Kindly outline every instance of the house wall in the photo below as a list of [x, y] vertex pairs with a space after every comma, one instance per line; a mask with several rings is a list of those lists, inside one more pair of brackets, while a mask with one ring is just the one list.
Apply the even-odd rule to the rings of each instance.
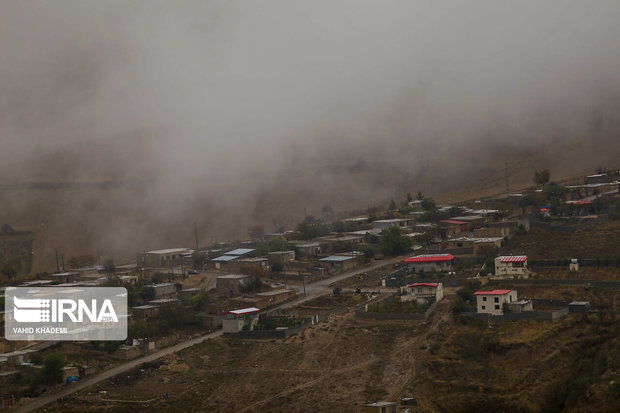
[[529, 270], [527, 266], [527, 261], [523, 263], [522, 267], [513, 266], [514, 263], [500, 263], [500, 257], [495, 258], [495, 259], [495, 275], [499, 276], [502, 275], [508, 275], [525, 276], [529, 275]]
[[511, 228], [505, 227], [485, 227], [483, 228], [479, 228], [474, 230], [474, 237], [484, 238], [485, 237], [502, 237], [502, 238], [511, 236]]
[[501, 247], [502, 240], [496, 240], [498, 241], [481, 242], [477, 242], [473, 244], [473, 254], [477, 254], [480, 249], [483, 249], [489, 247]]
[[517, 301], [517, 292], [513, 290], [509, 293], [502, 295], [489, 294], [481, 295], [477, 295], [477, 312], [482, 314], [503, 315], [503, 304], [506, 303]]
[[222, 329], [224, 333], [236, 333], [243, 330], [244, 323], [244, 319], [226, 319], [222, 320]]
[[452, 265], [451, 261], [443, 261], [441, 262], [415, 263], [407, 263], [407, 267], [409, 272], [418, 272], [422, 271], [427, 272], [438, 272], [449, 271], [452, 269]]

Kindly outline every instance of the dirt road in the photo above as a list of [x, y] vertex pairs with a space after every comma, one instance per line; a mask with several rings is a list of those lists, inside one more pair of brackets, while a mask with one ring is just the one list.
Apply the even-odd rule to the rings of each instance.
[[146, 362], [152, 361], [202, 342], [222, 335], [222, 330], [185, 341], [159, 351], [130, 361], [78, 382], [69, 385], [58, 392], [45, 396], [39, 398], [27, 404], [16, 410], [16, 412], [30, 412], [40, 408], [58, 399], [62, 398], [100, 382], [132, 369]]

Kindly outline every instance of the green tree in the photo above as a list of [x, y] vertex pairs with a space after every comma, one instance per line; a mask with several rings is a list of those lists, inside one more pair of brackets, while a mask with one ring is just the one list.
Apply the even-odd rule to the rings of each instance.
[[41, 371], [42, 377], [44, 381], [48, 384], [52, 384], [62, 382], [64, 362], [63, 357], [59, 354], [51, 354], [44, 358], [43, 365]]
[[540, 170], [535, 170], [534, 181], [535, 182], [537, 186], [543, 186], [550, 181], [550, 171], [547, 169], [542, 169]]
[[409, 202], [413, 201], [413, 197], [412, 197], [411, 193], [408, 192], [406, 196], [406, 204], [408, 205]]
[[371, 260], [375, 255], [375, 250], [371, 247], [368, 245], [362, 245], [359, 249], [367, 260]]
[[401, 230], [401, 229], [395, 226], [390, 226], [384, 230], [380, 238], [380, 245], [382, 252], [386, 255], [394, 255], [407, 252], [413, 242], [412, 238], [405, 235]]
[[424, 196], [421, 191], [418, 191], [417, 196], [417, 200], [421, 200], [420, 201], [424, 199]]
[[436, 209], [436, 205], [435, 201], [431, 198], [424, 198], [421, 203], [421, 208], [422, 206], [423, 210], [430, 212], [434, 212]]
[[121, 343], [120, 341], [105, 341], [104, 346], [104, 350], [109, 354], [113, 353], [114, 352], [120, 347]]
[[206, 298], [204, 294], [196, 294], [190, 298], [189, 303], [190, 307], [194, 310], [199, 311], [203, 307], [206, 302]]
[[388, 210], [392, 211], [397, 209], [397, 206], [393, 198], [392, 198], [389, 204], [388, 209]]
[[115, 273], [116, 267], [115, 269], [115, 265], [113, 259], [108, 259], [103, 263], [104, 271], [107, 274], [111, 274]]
[[15, 278], [17, 275], [18, 271], [15, 265], [11, 263], [7, 262], [8, 263], [4, 263], [0, 269], [0, 273], [2, 273], [2, 274], [10, 279]]

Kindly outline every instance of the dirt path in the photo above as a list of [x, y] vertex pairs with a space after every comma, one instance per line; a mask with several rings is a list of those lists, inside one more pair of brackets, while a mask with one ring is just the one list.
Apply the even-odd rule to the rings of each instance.
[[286, 396], [293, 393], [313, 386], [327, 379], [331, 379], [335, 376], [342, 375], [368, 366], [376, 361], [376, 357], [372, 357], [367, 360], [344, 369], [340, 369], [337, 371], [326, 374], [314, 379], [281, 392], [275, 395], [251, 404], [240, 411], [242, 412], [249, 411], [254, 408], [261, 405]]
[[448, 294], [439, 302], [435, 310], [431, 315], [428, 324], [420, 328], [424, 330], [422, 334], [417, 334], [401, 343], [399, 343], [391, 354], [391, 360], [390, 365], [395, 366], [402, 366], [399, 374], [393, 374], [398, 372], [397, 367], [390, 370], [389, 377], [385, 377], [386, 383], [392, 383], [391, 390], [387, 399], [394, 400], [403, 396], [407, 391], [407, 387], [411, 385], [416, 378], [417, 373], [422, 367], [423, 363], [429, 356], [429, 349], [435, 337], [439, 332], [441, 325], [452, 321], [452, 303], [455, 297], [454, 293], [446, 288]]

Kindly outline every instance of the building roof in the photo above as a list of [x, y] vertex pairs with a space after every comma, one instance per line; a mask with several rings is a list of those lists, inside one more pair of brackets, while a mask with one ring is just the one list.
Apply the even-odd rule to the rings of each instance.
[[227, 274], [229, 275], [225, 275], [217, 276], [216, 279], [242, 279], [251, 277], [249, 275], [241, 274]]
[[514, 263], [518, 262], [519, 263], [526, 262], [528, 258], [527, 256], [500, 256], [500, 262], [503, 263]]
[[475, 292], [474, 295], [504, 295], [509, 293], [513, 290], [508, 290], [504, 289], [502, 290], [482, 291]]
[[439, 284], [435, 283], [415, 283], [407, 285], [407, 287], [422, 287], [424, 286], [437, 288]]
[[186, 248], [175, 248], [171, 249], [167, 249], [148, 251], [147, 254], [164, 254], [183, 253], [188, 251], [188, 249]]
[[353, 259], [353, 257], [351, 256], [328, 256], [330, 257], [323, 258], [318, 261], [327, 262], [341, 262]]
[[435, 262], [439, 262], [452, 261], [455, 257], [451, 254], [431, 254], [427, 255], [421, 255], [405, 259], [405, 263], [420, 263]]
[[226, 314], [241, 315], [255, 313], [260, 312], [261, 310], [255, 307], [251, 307], [249, 308], [234, 310], [232, 310], [224, 313], [222, 314]]
[[451, 224], [458, 225], [462, 225], [467, 224], [467, 222], [454, 220], [441, 220], [440, 223]]
[[483, 218], [482, 216], [476, 215], [470, 215], [466, 216], [463, 216], [451, 217], [452, 220], [463, 221], [468, 221], [479, 220]]
[[244, 255], [251, 253], [255, 251], [255, 249], [239, 248], [225, 253], [225, 255], [241, 256]]
[[224, 256], [217, 257], [213, 259], [212, 260], [212, 261], [219, 262], [228, 262], [239, 258], [241, 256], [235, 255], [222, 255]]
[[279, 290], [274, 290], [270, 291], [257, 293], [256, 296], [274, 296], [282, 294], [287, 294], [294, 291], [295, 290], [287, 289], [277, 289]]
[[385, 407], [394, 406], [397, 404], [394, 402], [376, 402], [374, 403], [364, 405], [367, 407]]

